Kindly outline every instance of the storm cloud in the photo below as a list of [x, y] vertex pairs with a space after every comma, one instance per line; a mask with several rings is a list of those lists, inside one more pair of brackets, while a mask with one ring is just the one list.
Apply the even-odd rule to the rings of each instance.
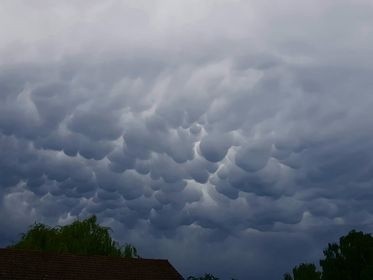
[[373, 6], [371, 1], [314, 1], [310, 3], [295, 1], [85, 1], [60, 3], [13, 1], [2, 1], [0, 15], [0, 244], [7, 245], [36, 220], [57, 226], [95, 213], [101, 222], [113, 228], [116, 240], [134, 243], [143, 257], [168, 258], [185, 276], [208, 272], [223, 278], [234, 277], [241, 279], [278, 279], [296, 263], [317, 260], [325, 244], [351, 228], [373, 231], [373, 79]]

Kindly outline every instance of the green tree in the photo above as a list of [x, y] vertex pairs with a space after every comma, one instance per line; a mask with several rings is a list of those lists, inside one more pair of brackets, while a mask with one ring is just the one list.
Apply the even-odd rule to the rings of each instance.
[[314, 264], [310, 263], [303, 263], [299, 265], [294, 267], [292, 271], [293, 275], [293, 276], [289, 273], [284, 274], [283, 280], [320, 280], [321, 274], [321, 273], [316, 270], [316, 266]]
[[339, 239], [339, 244], [335, 243], [329, 243], [327, 248], [323, 252], [325, 258], [319, 261], [323, 271], [322, 280], [369, 280], [373, 279], [373, 237], [369, 234], [353, 230], [347, 234], [349, 235], [344, 236]]
[[133, 246], [130, 244], [126, 243], [124, 247], [121, 248], [121, 255], [124, 257], [130, 258], [134, 258], [139, 257], [137, 253], [137, 249]]
[[131, 258], [138, 257], [136, 248], [129, 244], [121, 246], [111, 238], [110, 233], [111, 228], [100, 226], [97, 222], [96, 216], [92, 216], [84, 220], [77, 220], [68, 225], [55, 227], [50, 227], [41, 223], [35, 223], [26, 233], [22, 234], [20, 241], [9, 247], [14, 248], [36, 250], [64, 253], [68, 253], [86, 255], [95, 255], [118, 256]]

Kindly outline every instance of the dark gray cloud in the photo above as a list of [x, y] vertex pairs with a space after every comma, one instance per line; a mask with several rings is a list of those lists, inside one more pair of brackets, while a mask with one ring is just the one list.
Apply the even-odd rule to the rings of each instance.
[[35, 220], [52, 224], [64, 224], [76, 218], [96, 214], [102, 223], [112, 227], [117, 240], [135, 243], [143, 257], [168, 257], [184, 275], [210, 272], [228, 278], [278, 279], [297, 262], [317, 260], [325, 244], [354, 227], [368, 231], [373, 229], [372, 187], [373, 155], [372, 107], [373, 103], [371, 71], [373, 7], [369, 1], [318, 1], [308, 4], [289, 1], [267, 4], [260, 1], [166, 1], [157, 2], [139, 1], [81, 2], [73, 4], [35, 2], [33, 7], [22, 1], [5, 1], [0, 16], [2, 40], [0, 54], [0, 244], [6, 245]]

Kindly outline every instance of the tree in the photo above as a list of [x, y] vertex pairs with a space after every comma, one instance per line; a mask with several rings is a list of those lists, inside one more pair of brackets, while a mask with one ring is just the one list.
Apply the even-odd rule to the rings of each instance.
[[134, 258], [139, 257], [137, 253], [137, 249], [133, 246], [130, 244], [126, 243], [124, 247], [121, 248], [121, 253], [122, 251], [121, 255], [128, 258]]
[[25, 233], [21, 235], [21, 240], [10, 246], [12, 248], [36, 250], [63, 253], [68, 253], [86, 255], [95, 255], [118, 256], [131, 258], [138, 257], [136, 248], [129, 244], [121, 246], [111, 238], [110, 233], [111, 228], [100, 226], [97, 222], [96, 216], [92, 216], [84, 220], [77, 220], [68, 225], [55, 227], [50, 227], [41, 223], [36, 223]]
[[364, 280], [373, 279], [373, 237], [369, 234], [352, 230], [347, 235], [340, 238], [339, 240], [339, 244], [335, 243], [329, 243], [327, 248], [323, 251], [325, 258], [319, 262], [323, 270], [322, 280]]
[[321, 274], [321, 273], [316, 270], [316, 266], [314, 264], [310, 263], [303, 263], [293, 268], [293, 272], [294, 280], [320, 280]]
[[293, 276], [289, 273], [285, 273], [283, 277], [284, 280], [320, 280], [321, 274], [321, 273], [316, 270], [316, 266], [314, 264], [310, 263], [303, 263], [299, 265], [294, 267], [292, 271], [293, 275]]
[[220, 279], [216, 277], [211, 274], [205, 274], [204, 276], [198, 277], [190, 276], [186, 279], [189, 280], [218, 280]]

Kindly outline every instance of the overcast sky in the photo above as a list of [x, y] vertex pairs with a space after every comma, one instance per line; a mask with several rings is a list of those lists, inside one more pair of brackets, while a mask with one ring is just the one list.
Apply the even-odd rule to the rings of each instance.
[[256, 1], [223, 0], [49, 1], [0, 0], [0, 245], [5, 246], [16, 240], [35, 221], [57, 226], [95, 214], [103, 225], [112, 227], [114, 237], [121, 242], [132, 242], [144, 258], [167, 258], [185, 276], [208, 272], [225, 279], [231, 277], [262, 280], [279, 279], [297, 263], [319, 260], [325, 246], [353, 228], [373, 232], [373, 4], [372, 0]]

